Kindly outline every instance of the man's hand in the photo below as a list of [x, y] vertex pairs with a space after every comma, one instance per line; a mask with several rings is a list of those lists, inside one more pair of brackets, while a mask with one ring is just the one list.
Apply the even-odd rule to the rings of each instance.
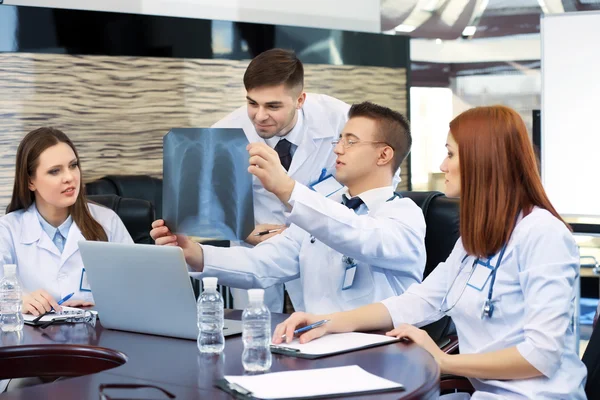
[[35, 316], [38, 316], [47, 312], [51, 311], [52, 307], [57, 312], [62, 309], [55, 299], [47, 292], [41, 289], [36, 291], [23, 295], [22, 305], [23, 305], [22, 311], [27, 314], [31, 314]]
[[[262, 224], [258, 224], [255, 228], [245, 240], [245, 242], [254, 246], [283, 232], [287, 227], [286, 225]], [[271, 233], [264, 233], [269, 232]]]
[[279, 157], [275, 150], [264, 143], [250, 143], [247, 147], [250, 156], [248, 172], [256, 176], [261, 182], [264, 188], [278, 197], [286, 206], [295, 185], [295, 181], [289, 177], [280, 162]]
[[202, 247], [184, 235], [174, 235], [165, 224], [164, 220], [160, 219], [152, 222], [152, 230], [150, 231], [150, 235], [155, 242], [156, 245], [179, 246], [183, 250], [185, 259], [188, 265], [197, 271], [202, 272], [204, 266], [203, 253]]

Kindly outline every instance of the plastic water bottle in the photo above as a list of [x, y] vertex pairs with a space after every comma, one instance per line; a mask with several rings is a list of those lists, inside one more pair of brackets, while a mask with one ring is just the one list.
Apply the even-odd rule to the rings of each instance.
[[217, 289], [217, 278], [203, 278], [203, 282], [204, 290], [198, 299], [197, 306], [197, 310], [199, 334], [197, 342], [200, 353], [220, 353], [224, 350], [225, 341], [223, 332], [224, 320], [224, 305], [223, 300]]
[[270, 369], [272, 362], [272, 356], [270, 351], [271, 335], [271, 315], [269, 310], [264, 304], [264, 289], [252, 289], [248, 291], [249, 303], [242, 315], [243, 332], [242, 336], [244, 347], [242, 358], [242, 363], [246, 371], [254, 372], [265, 371]]
[[15, 264], [4, 264], [4, 276], [0, 283], [0, 327], [3, 332], [19, 332], [23, 330], [24, 322], [22, 312], [22, 293], [21, 286], [17, 277]]

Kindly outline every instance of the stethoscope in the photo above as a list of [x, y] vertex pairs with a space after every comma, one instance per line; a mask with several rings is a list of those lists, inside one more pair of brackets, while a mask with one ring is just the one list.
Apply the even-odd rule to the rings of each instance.
[[[446, 309], [442, 309], [443, 304], [447, 302], [447, 298], [461, 272], [465, 266], [465, 262], [469, 255], [466, 253], [461, 262], [461, 266], [457, 274], [443, 297], [439, 311], [445, 314], [454, 308], [461, 298], [476, 268], [477, 263], [483, 265], [489, 268], [491, 266], [490, 262], [493, 258], [493, 256], [489, 258], [487, 262], [481, 262], [479, 258], [478, 258], [473, 262], [472, 269], [457, 299], [452, 306]], [[482, 308], [481, 318], [483, 319], [486, 317], [491, 318], [494, 311], [494, 305], [492, 302], [493, 290], [498, 268], [500, 267], [502, 259], [506, 249], [506, 243], [501, 249], [496, 266], [492, 269], [490, 286], [487, 298]]]

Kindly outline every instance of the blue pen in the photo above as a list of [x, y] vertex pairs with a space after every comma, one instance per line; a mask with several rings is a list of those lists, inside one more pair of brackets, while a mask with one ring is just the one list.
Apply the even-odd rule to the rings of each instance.
[[320, 176], [318, 180], [318, 182], [320, 182], [325, 178], [327, 171], [326, 167], [325, 169], [324, 167], [321, 172]]
[[[74, 293], [70, 293], [60, 300], [59, 300], [57, 304], [60, 305], [61, 305], [68, 300], [74, 295]], [[53, 310], [53, 309], [54, 308], [50, 309]]]
[[[320, 326], [328, 322], [330, 320], [322, 320], [306, 326], [295, 330], [294, 332], [294, 336], [300, 333], [302, 333]], [[286, 339], [286, 334], [282, 334], [282, 339]]]
[[67, 295], [59, 301], [58, 300], [58, 305], [61, 305], [62, 304], [71, 298], [74, 294], [75, 293], [71, 293]]

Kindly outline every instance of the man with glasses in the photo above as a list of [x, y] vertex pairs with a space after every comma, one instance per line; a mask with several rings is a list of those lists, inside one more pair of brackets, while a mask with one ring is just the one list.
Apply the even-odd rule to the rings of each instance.
[[174, 236], [160, 220], [154, 223], [151, 235], [158, 245], [178, 245], [183, 249], [186, 260], [191, 269], [207, 276], [217, 276], [221, 284], [245, 289], [269, 286], [300, 278], [305, 306], [300, 311], [326, 313], [346, 310], [400, 294], [412, 284], [421, 281], [425, 263], [425, 221], [420, 209], [415, 203], [396, 194], [392, 185], [394, 173], [410, 150], [411, 138], [408, 123], [404, 116], [385, 107], [365, 102], [351, 106], [348, 114], [349, 118], [338, 139], [332, 141], [335, 155], [335, 177], [345, 186], [342, 204], [326, 198], [291, 178], [282, 167], [277, 152], [264, 143], [253, 143], [248, 146], [250, 158], [248, 171], [258, 178], [265, 189], [274, 194], [289, 212], [288, 220], [292, 225], [281, 234], [253, 248], [238, 247], [226, 248], [199, 245], [182, 236]]

